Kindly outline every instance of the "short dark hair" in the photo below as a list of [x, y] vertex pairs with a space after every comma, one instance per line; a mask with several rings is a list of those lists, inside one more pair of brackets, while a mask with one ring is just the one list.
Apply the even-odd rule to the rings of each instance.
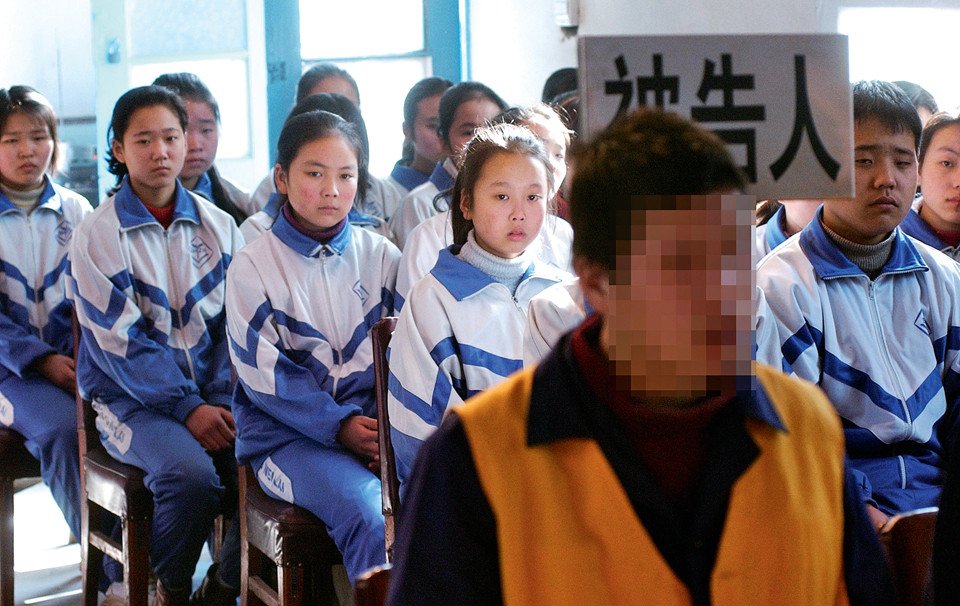
[[168, 73], [160, 75], [154, 80], [153, 84], [171, 89], [185, 100], [201, 102], [209, 106], [218, 124], [221, 119], [218, 103], [210, 90], [196, 74], [186, 72]]
[[914, 134], [915, 151], [919, 148], [922, 125], [916, 109], [901, 88], [889, 82], [878, 80], [856, 82], [853, 87], [853, 111], [855, 123], [860, 123], [871, 119], [876, 120], [896, 134], [904, 131]]
[[369, 175], [368, 171], [369, 161], [369, 143], [365, 122], [359, 109], [345, 96], [335, 93], [319, 93], [307, 97], [298, 102], [291, 112], [287, 120], [288, 121], [294, 117], [309, 112], [322, 111], [334, 114], [351, 124], [356, 130], [359, 138], [363, 160], [359, 165], [357, 184], [358, 200], [364, 200], [368, 190]]
[[332, 63], [323, 62], [313, 65], [302, 75], [298, 83], [296, 97], [297, 104], [306, 97], [310, 95], [311, 90], [322, 81], [328, 78], [334, 77], [342, 79], [348, 83], [354, 91], [358, 104], [360, 100], [360, 95], [358, 86], [355, 80], [349, 72]]
[[440, 77], [429, 77], [420, 80], [409, 90], [405, 98], [403, 106], [404, 125], [408, 127], [412, 128], [416, 119], [418, 108], [418, 104], [425, 99], [442, 94], [453, 85], [451, 81]]
[[618, 242], [631, 240], [631, 221], [623, 218], [631, 215], [635, 225], [637, 211], [649, 210], [638, 206], [641, 197], [661, 196], [667, 204], [670, 197], [695, 196], [742, 189], [747, 182], [721, 140], [714, 134], [673, 113], [641, 108], [617, 121], [589, 143], [574, 151], [575, 165], [570, 201], [571, 219], [574, 231], [573, 251], [575, 256], [597, 263], [610, 270], [615, 269]]
[[357, 198], [360, 199], [361, 175], [367, 175], [367, 161], [358, 129], [348, 121], [333, 113], [320, 110], [312, 110], [289, 117], [282, 128], [278, 142], [277, 162], [285, 172], [289, 172], [291, 164], [303, 146], [315, 140], [336, 135], [342, 136], [352, 148], [357, 157], [358, 168], [357, 191]]
[[544, 103], [553, 103], [558, 96], [578, 89], [578, 73], [576, 68], [569, 67], [559, 69], [553, 72], [545, 81], [540, 100]]
[[945, 112], [940, 112], [933, 115], [927, 123], [922, 132], [920, 141], [918, 158], [920, 167], [922, 168], [927, 151], [932, 140], [935, 134], [944, 128], [955, 125], [960, 125], [960, 116], [955, 115]]
[[507, 109], [507, 103], [489, 87], [479, 82], [462, 82], [452, 86], [445, 91], [440, 101], [438, 120], [438, 136], [449, 145], [449, 139], [450, 129], [453, 123], [457, 109], [465, 102], [477, 99], [487, 99], [497, 105], [500, 111]]
[[126, 165], [115, 158], [112, 152], [112, 144], [114, 140], [122, 142], [123, 138], [133, 114], [138, 110], [145, 107], [160, 106], [167, 107], [177, 117], [182, 129], [186, 132], [188, 121], [188, 115], [182, 100], [179, 95], [168, 88], [160, 86], [151, 85], [133, 88], [122, 95], [115, 104], [107, 134], [108, 150], [106, 158], [109, 172], [117, 177], [117, 186], [121, 183], [124, 176], [128, 173]]
[[468, 233], [473, 227], [473, 221], [466, 219], [460, 206], [461, 200], [466, 200], [471, 208], [474, 188], [486, 162], [498, 153], [527, 155], [543, 163], [546, 174], [548, 190], [553, 189], [553, 177], [547, 152], [538, 138], [530, 131], [524, 127], [511, 124], [497, 124], [478, 129], [465, 151], [462, 166], [458, 173], [452, 193], [450, 208], [454, 245], [462, 245], [466, 242]]
[[35, 117], [45, 125], [53, 142], [53, 149], [49, 166], [47, 170], [50, 174], [55, 171], [59, 157], [59, 148], [57, 118], [51, 103], [40, 93], [31, 87], [23, 85], [15, 85], [7, 89], [0, 89], [0, 133], [6, 128], [7, 121], [13, 114], [22, 113]]
[[916, 109], [925, 108], [932, 114], [937, 113], [939, 109], [938, 105], [933, 95], [921, 86], [915, 83], [907, 81], [893, 81], [893, 83], [904, 91]]

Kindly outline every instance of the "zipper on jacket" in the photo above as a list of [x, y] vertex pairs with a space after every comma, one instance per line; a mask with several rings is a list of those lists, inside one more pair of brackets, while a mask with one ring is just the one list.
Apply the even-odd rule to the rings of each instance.
[[37, 246], [39, 242], [34, 231], [34, 226], [31, 214], [24, 214], [29, 234], [31, 261], [32, 265], [29, 272], [25, 272], [25, 277], [29, 277], [33, 291], [33, 314], [40, 340], [46, 342], [44, 335], [45, 323], [41, 317], [41, 303], [40, 298], [43, 281], [42, 271], [40, 269], [37, 257]]
[[[187, 362], [188, 368], [192, 381], [196, 383], [197, 379], [190, 351], [182, 341], [182, 336], [184, 328], [183, 318], [179, 309], [174, 309], [174, 304], [180, 301], [177, 289], [175, 268], [170, 254], [169, 241], [169, 229], [164, 229], [164, 241], [166, 257], [168, 262], [169, 280], [171, 291], [168, 300], [170, 305], [171, 321], [171, 340], [175, 332], [179, 335], [175, 341], [175, 347], [180, 343], [180, 349], [184, 351]], [[178, 329], [174, 326], [173, 321], [174, 316], [180, 328]]]
[[[903, 386], [900, 381], [899, 374], [893, 371], [893, 365], [889, 355], [889, 348], [886, 341], [879, 318], [879, 310], [877, 306], [874, 290], [875, 288], [875, 281], [871, 281], [868, 291], [868, 297], [871, 303], [871, 310], [875, 326], [883, 346], [883, 353], [887, 366], [887, 370], [896, 382], [899, 391], [898, 398], [902, 409], [906, 418], [908, 425], [912, 427], [912, 418], [905, 399]], [[898, 469], [900, 476], [901, 489], [905, 489], [907, 482], [905, 466], [902, 456], [898, 454]], [[911, 433], [908, 426], [907, 434]]]
[[[340, 376], [344, 363], [343, 356], [343, 352], [339, 344], [342, 342], [338, 330], [338, 322], [332, 322], [332, 338], [336, 343], [330, 343], [331, 348], [337, 352], [337, 357], [338, 363], [333, 366], [330, 370], [333, 377], [333, 397], [336, 398], [338, 394], [338, 384]], [[320, 252], [321, 273], [324, 293], [326, 297], [326, 302], [330, 311], [335, 309], [330, 292], [331, 283], [328, 277], [326, 263], [328, 250], [325, 245]]]

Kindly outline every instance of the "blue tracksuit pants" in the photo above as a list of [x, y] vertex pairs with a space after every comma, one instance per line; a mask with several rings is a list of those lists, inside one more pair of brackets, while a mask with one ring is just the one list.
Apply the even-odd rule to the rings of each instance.
[[[112, 406], [94, 403], [101, 440], [113, 457], [144, 470], [146, 487], [155, 495], [150, 553], [152, 567], [165, 587], [174, 590], [188, 588], [205, 540], [209, 535], [214, 518], [226, 509], [236, 510], [235, 479], [219, 477], [218, 468], [226, 475], [231, 468], [235, 477], [235, 466], [232, 450], [212, 455], [206, 451], [183, 424], [168, 416], [122, 402], [117, 408], [125, 412], [122, 422], [111, 410]], [[234, 530], [228, 533], [220, 573], [228, 583], [239, 578], [239, 550], [233, 548], [238, 539]], [[231, 495], [224, 486], [232, 487]]]
[[364, 570], [385, 563], [384, 519], [382, 513], [381, 482], [358, 458], [345, 449], [325, 447], [307, 437], [290, 443], [264, 457], [251, 462], [260, 484], [269, 495], [303, 507], [323, 521], [343, 557], [344, 565], [352, 584]]
[[75, 398], [37, 374], [22, 378], [12, 375], [0, 383], [0, 424], [11, 428], [24, 436], [27, 449], [40, 461], [42, 478], [50, 490], [74, 536], [80, 538], [80, 518], [81, 496]]

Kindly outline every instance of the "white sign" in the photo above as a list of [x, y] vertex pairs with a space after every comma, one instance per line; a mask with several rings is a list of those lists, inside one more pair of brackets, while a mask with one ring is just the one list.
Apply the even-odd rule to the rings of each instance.
[[762, 199], [853, 197], [853, 117], [846, 36], [830, 35], [583, 37], [579, 40], [581, 122], [586, 140], [609, 125], [617, 116], [643, 106], [657, 106], [696, 121], [722, 138], [751, 183], [747, 191]]

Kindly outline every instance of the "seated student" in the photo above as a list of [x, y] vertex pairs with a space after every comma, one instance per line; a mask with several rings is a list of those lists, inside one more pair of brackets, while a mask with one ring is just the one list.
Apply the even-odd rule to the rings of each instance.
[[444, 160], [436, 164], [428, 181], [415, 188], [402, 198], [396, 211], [390, 221], [390, 226], [402, 251], [405, 247], [408, 235], [415, 227], [430, 217], [448, 209], [450, 205], [449, 192], [454, 184], [461, 161], [461, 154], [477, 129], [507, 108], [506, 104], [492, 89], [479, 82], [461, 82], [447, 89], [441, 98], [438, 116], [438, 132], [443, 145]]
[[81, 492], [76, 425], [75, 374], [69, 300], [66, 295], [66, 269], [69, 265], [68, 249], [73, 231], [92, 210], [88, 201], [77, 193], [54, 184], [49, 176], [55, 171], [58, 155], [57, 118], [47, 98], [28, 86], [14, 86], [0, 90], [0, 426], [11, 428], [25, 437], [27, 449], [40, 461], [43, 480], [50, 489], [73, 535], [80, 538]]
[[[295, 103], [299, 104], [309, 96], [320, 94], [333, 94], [345, 96], [354, 107], [359, 115], [360, 105], [360, 95], [356, 81], [347, 71], [331, 63], [320, 63], [309, 68], [301, 77], [298, 83]], [[369, 175], [365, 196], [359, 199], [359, 210], [369, 215], [373, 215], [384, 221], [388, 221], [398, 206], [403, 194], [385, 179]], [[267, 205], [270, 195], [277, 191], [273, 178], [275, 172], [271, 169], [252, 194], [252, 204], [258, 211]], [[365, 127], [362, 133], [369, 158], [369, 146]]]
[[285, 124], [279, 139], [276, 171], [283, 207], [271, 230], [243, 249], [234, 261], [228, 278], [227, 311], [232, 357], [239, 378], [235, 399], [238, 460], [252, 466], [262, 487], [272, 496], [304, 507], [323, 520], [341, 552], [351, 583], [364, 570], [384, 562], [385, 551], [380, 479], [367, 467], [376, 468], [379, 458], [370, 330], [378, 320], [392, 313], [392, 295], [400, 252], [387, 238], [352, 226], [347, 218], [357, 192], [357, 178], [366, 162], [359, 130], [332, 113], [315, 111], [294, 116]]
[[178, 178], [183, 186], [213, 202], [217, 207], [231, 215], [238, 225], [258, 210], [250, 204], [250, 195], [221, 175], [214, 165], [220, 138], [220, 115], [218, 103], [206, 85], [193, 73], [165, 73], [155, 79], [152, 84], [169, 88], [182, 97], [188, 113], [188, 126], [186, 134], [186, 155], [183, 168]]
[[528, 301], [543, 289], [561, 280], [566, 274], [538, 260], [531, 245], [536, 241], [546, 214], [546, 203], [553, 186], [550, 162], [540, 141], [526, 128], [505, 124], [482, 128], [468, 146], [453, 192], [453, 245], [443, 250], [430, 273], [415, 284], [401, 313], [390, 346], [389, 409], [401, 496], [420, 443], [437, 428], [445, 411], [473, 395], [492, 386], [522, 367], [523, 331]]
[[955, 260], [960, 260], [960, 118], [946, 113], [939, 113], [928, 121], [921, 135], [919, 151], [919, 182], [922, 195], [914, 200], [912, 209], [906, 216], [900, 226], [902, 231], [925, 244], [941, 251]]
[[922, 125], [925, 127], [930, 118], [935, 114], [939, 112], [938, 104], [932, 94], [919, 85], [908, 81], [894, 81], [893, 83], [902, 89], [916, 109], [921, 120]]
[[[75, 231], [71, 252], [76, 308], [83, 335], [76, 374], [81, 395], [93, 401], [103, 444], [114, 458], [144, 470], [145, 484], [154, 496], [150, 560], [157, 577], [157, 604], [185, 606], [190, 598], [191, 578], [215, 517], [236, 507], [236, 468], [233, 451], [234, 423], [231, 411], [231, 373], [226, 342], [224, 309], [225, 271], [242, 243], [240, 232], [232, 218], [201, 196], [189, 192], [176, 181], [184, 160], [187, 113], [180, 97], [165, 87], [147, 86], [126, 91], [116, 103], [110, 125], [112, 144], [108, 157], [110, 171], [118, 177], [119, 190], [100, 205]], [[240, 588], [238, 523], [227, 532], [221, 564], [212, 566], [191, 604], [233, 604]]]
[[757, 226], [754, 236], [754, 257], [757, 262], [793, 235], [800, 232], [813, 218], [822, 201], [818, 200], [809, 200], [796, 199], [792, 200], [767, 200], [760, 203], [757, 207]]
[[[343, 95], [322, 93], [307, 97], [297, 104], [291, 112], [288, 121], [296, 116], [313, 111], [325, 111], [335, 114], [351, 123], [357, 129], [365, 154], [368, 148], [365, 124], [359, 110]], [[259, 235], [269, 230], [281, 212], [283, 198], [277, 193], [273, 193], [265, 207], [245, 221], [240, 227], [246, 243], [252, 242]], [[364, 204], [356, 201], [349, 211], [348, 220], [356, 226], [365, 228], [390, 238], [392, 235], [385, 221], [377, 216], [363, 213], [359, 208]], [[367, 199], [371, 184], [366, 162], [360, 168], [357, 178], [357, 193], [356, 200], [361, 201]]]
[[897, 226], [909, 211], [917, 180], [917, 148], [920, 137], [920, 120], [905, 94], [890, 83], [866, 80], [853, 85], [855, 199], [825, 200], [815, 219], [800, 234], [770, 253], [757, 267], [757, 284], [763, 291], [778, 334], [772, 341], [758, 343], [758, 359], [820, 385], [843, 419], [848, 454], [869, 512], [879, 528], [889, 514], [937, 505], [943, 480], [943, 445], [955, 432], [960, 350], [952, 335], [960, 328], [960, 266], [941, 253], [903, 234]]
[[402, 159], [396, 163], [389, 177], [385, 180], [404, 196], [413, 189], [426, 182], [435, 166], [443, 157], [443, 146], [437, 131], [438, 122], [439, 102], [442, 95], [452, 84], [449, 80], [437, 77], [428, 77], [417, 82], [409, 91], [404, 101], [403, 112], [404, 153]]
[[842, 431], [827, 401], [817, 389], [764, 367], [751, 368], [750, 301], [752, 264], [748, 242], [752, 201], [729, 193], [743, 186], [743, 180], [720, 140], [676, 115], [641, 110], [608, 129], [578, 154], [572, 192], [575, 262], [585, 296], [597, 313], [562, 341], [535, 370], [528, 369], [454, 410], [422, 448], [400, 516], [388, 604], [804, 604], [888, 603], [892, 596], [884, 555], [845, 469]]
[[[427, 219], [415, 227], [408, 236], [397, 280], [397, 310], [401, 309], [411, 287], [430, 271], [436, 262], [439, 252], [453, 243], [453, 232], [449, 208]], [[564, 181], [566, 173], [566, 153], [571, 135], [556, 112], [548, 106], [540, 104], [527, 108], [515, 107], [500, 113], [492, 119], [491, 123], [507, 123], [525, 127], [541, 140], [549, 155], [554, 189]], [[570, 250], [573, 236], [571, 227], [566, 221], [551, 213], [546, 218], [540, 233], [534, 245], [537, 249], [536, 255], [542, 261], [563, 271], [572, 271]], [[548, 209], [552, 211], [556, 195], [554, 190], [551, 194]]]

